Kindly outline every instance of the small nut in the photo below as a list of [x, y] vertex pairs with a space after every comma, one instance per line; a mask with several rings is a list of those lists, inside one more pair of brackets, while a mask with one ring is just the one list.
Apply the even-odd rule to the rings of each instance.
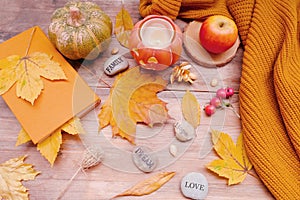
[[172, 143], [169, 147], [169, 151], [172, 156], [175, 157], [176, 157], [177, 153], [177, 147], [173, 144]]
[[120, 50], [116, 47], [115, 47], [111, 50], [111, 54], [114, 55], [118, 53], [119, 51]]
[[210, 83], [210, 84], [212, 87], [216, 87], [218, 84], [218, 80], [215, 78], [213, 78]]

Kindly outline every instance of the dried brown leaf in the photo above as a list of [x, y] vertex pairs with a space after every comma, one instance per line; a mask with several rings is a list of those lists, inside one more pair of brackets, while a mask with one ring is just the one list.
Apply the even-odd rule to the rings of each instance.
[[140, 196], [147, 195], [157, 190], [170, 180], [175, 174], [175, 172], [161, 172], [151, 177], [136, 184], [136, 185], [122, 193], [114, 197], [129, 196]]
[[24, 187], [21, 182], [23, 180], [34, 180], [35, 178], [40, 172], [34, 170], [32, 165], [23, 162], [26, 157], [27, 156], [22, 156], [18, 158], [14, 158], [9, 160], [4, 163], [0, 164], [0, 199], [5, 199], [9, 200], [14, 199], [20, 199], [28, 200], [28, 193], [27, 188]]

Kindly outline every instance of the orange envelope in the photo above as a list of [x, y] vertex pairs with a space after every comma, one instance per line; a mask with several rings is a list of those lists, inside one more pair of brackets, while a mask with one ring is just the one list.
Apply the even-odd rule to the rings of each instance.
[[94, 92], [78, 74], [73, 68], [55, 48], [44, 33], [39, 27], [33, 27], [6, 41], [0, 44], [0, 59], [13, 55], [25, 56], [26, 50], [28, 46], [33, 29], [36, 28], [35, 32], [32, 39], [28, 55], [34, 52], [39, 52], [46, 53], [53, 56], [52, 59], [60, 64], [68, 80], [52, 81], [42, 78], [44, 85], [42, 92], [33, 105], [31, 103], [16, 96], [16, 89], [15, 85], [6, 92], [2, 97], [16, 117], [24, 129], [29, 135], [34, 143], [37, 143], [43, 140], [69, 120], [75, 116], [79, 117], [96, 106], [100, 101], [99, 97]]

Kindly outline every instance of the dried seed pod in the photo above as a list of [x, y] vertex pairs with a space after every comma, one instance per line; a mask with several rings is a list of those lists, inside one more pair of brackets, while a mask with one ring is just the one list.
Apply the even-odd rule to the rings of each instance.
[[100, 147], [90, 146], [92, 147], [88, 147], [84, 153], [84, 154], [81, 165], [82, 169], [85, 170], [92, 167], [97, 165], [101, 162], [103, 158], [104, 152]]
[[194, 80], [196, 80], [197, 76], [189, 71], [192, 66], [187, 62], [182, 62], [179, 66], [175, 66], [173, 69], [171, 76], [170, 75], [170, 79], [171, 85], [176, 79], [178, 82], [182, 82], [182, 80], [186, 82], [193, 83]]
[[63, 196], [65, 192], [76, 176], [81, 170], [85, 170], [95, 166], [99, 164], [102, 160], [104, 155], [104, 152], [101, 147], [97, 146], [91, 146], [87, 148], [86, 149], [84, 153], [83, 158], [81, 162], [80, 166], [73, 176], [72, 177], [68, 182], [57, 198], [57, 200], [61, 199]]
[[190, 71], [189, 76], [191, 79], [192, 80], [196, 80], [197, 79], [197, 75], [193, 73], [191, 73]]

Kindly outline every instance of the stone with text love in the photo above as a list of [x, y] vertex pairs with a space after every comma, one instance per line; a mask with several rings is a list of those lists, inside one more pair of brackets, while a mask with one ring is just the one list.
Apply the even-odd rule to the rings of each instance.
[[182, 180], [181, 181], [181, 190], [184, 196], [193, 199], [205, 199], [208, 193], [208, 183], [206, 177], [200, 173], [196, 172], [191, 172], [184, 176]]

